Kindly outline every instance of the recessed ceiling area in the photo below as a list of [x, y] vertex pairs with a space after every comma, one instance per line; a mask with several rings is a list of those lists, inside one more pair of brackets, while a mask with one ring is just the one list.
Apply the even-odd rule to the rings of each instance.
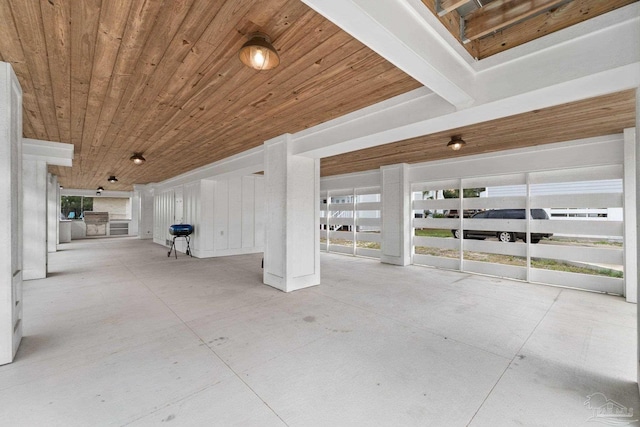
[[637, 0], [472, 0], [422, 0], [423, 4], [434, 14], [453, 36], [469, 53], [473, 58], [483, 59], [541, 37], [638, 1]]

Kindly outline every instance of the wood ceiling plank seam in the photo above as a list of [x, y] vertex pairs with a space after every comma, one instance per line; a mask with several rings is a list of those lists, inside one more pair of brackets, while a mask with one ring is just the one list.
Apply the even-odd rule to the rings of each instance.
[[503, 51], [520, 45], [551, 33], [594, 17], [628, 5], [639, 0], [611, 0], [607, 1], [595, 0], [574, 0], [558, 8], [532, 18], [517, 25], [486, 36], [476, 40], [479, 59], [483, 59]]
[[[194, 84], [189, 80], [189, 76], [194, 75], [193, 70], [198, 70], [197, 75], [206, 76], [205, 70], [211, 67], [210, 63], [215, 63], [227, 52], [231, 45], [235, 45], [242, 37], [231, 25], [231, 35], [225, 25], [225, 21], [231, 22], [228, 18], [228, 14], [234, 15], [247, 8], [254, 3], [253, 0], [248, 0], [243, 2], [226, 2], [223, 7], [232, 7], [230, 5], [235, 5], [232, 12], [226, 12], [220, 11], [212, 20], [203, 34], [197, 41], [192, 44], [191, 52], [194, 55], [187, 55], [183, 60], [179, 68], [170, 81], [170, 86], [165, 88], [165, 92], [159, 96], [158, 102], [168, 104], [173, 101], [178, 93], [189, 84]], [[201, 54], [201, 52], [208, 52], [208, 48], [222, 50], [222, 54], [214, 55], [209, 55]], [[222, 31], [227, 31], [216, 40], [213, 35], [223, 34]], [[221, 49], [219, 40], [223, 40]], [[239, 5], [245, 6], [241, 9]], [[221, 23], [217, 22], [220, 20], [224, 21]], [[201, 45], [205, 45], [203, 49]]]
[[81, 157], [87, 160], [89, 166], [97, 165], [100, 161], [97, 155], [97, 146], [101, 141], [96, 142], [94, 138], [98, 120], [105, 101], [109, 85], [113, 76], [113, 72], [125, 29], [130, 9], [132, 3], [128, 0], [110, 0], [102, 3], [94, 54], [94, 59], [88, 95], [86, 115], [84, 124]]
[[[265, 140], [278, 135], [282, 132], [279, 130], [271, 135], [263, 135], [263, 137], [258, 140], [247, 142], [241, 146], [246, 147], [251, 147], [259, 145]], [[231, 126], [225, 126], [226, 133], [218, 136], [225, 140], [230, 135], [237, 134]], [[254, 119], [255, 127], [261, 128], [262, 122], [271, 121], [270, 116], [261, 116], [259, 121]], [[211, 138], [207, 138], [201, 141], [193, 141], [191, 146], [196, 148], [207, 144], [207, 139], [212, 139], [216, 136], [212, 136]], [[295, 131], [300, 130], [306, 126], [306, 124], [301, 124], [297, 126], [301, 129], [287, 129], [287, 131]], [[326, 109], [330, 108], [331, 102], [329, 102], [327, 106], [319, 105], [318, 109]], [[345, 108], [349, 111], [356, 109], [360, 106], [358, 105], [354, 106], [348, 106]], [[238, 122], [237, 126], [244, 126], [242, 122]], [[280, 124], [274, 126], [280, 130]], [[309, 115], [317, 116], [318, 114], [313, 113]], [[262, 132], [264, 133], [269, 131], [267, 130]], [[394, 94], [398, 94], [396, 90]]]
[[[163, 130], [164, 129], [160, 130], [163, 131]], [[186, 114], [185, 113], [185, 115], [186, 115]]]
[[[180, 66], [191, 51], [191, 47], [182, 51], [182, 55], [174, 61], [164, 61], [168, 54], [166, 54], [155, 75], [165, 75], [165, 79], [159, 79], [148, 85], [142, 95], [142, 104], [152, 106], [142, 111], [137, 112], [138, 116], [132, 116], [132, 120], [136, 120], [139, 125], [131, 134], [134, 138], [139, 138], [146, 128], [147, 122], [143, 119], [148, 115], [149, 111], [155, 111], [154, 105], [156, 105], [159, 94], [174, 77]], [[189, 43], [192, 45], [200, 39], [206, 30], [207, 26], [211, 24], [219, 13], [215, 13], [203, 28], [191, 37], [197, 41]], [[169, 62], [175, 67], [169, 72], [160, 73], [160, 67]], [[181, 39], [184, 35], [178, 34], [176, 38]], [[199, 17], [202, 14], [196, 13]], [[168, 50], [172, 48], [170, 46]]]
[[[241, 105], [246, 105], [248, 97], [253, 97], [253, 96], [250, 90], [244, 90], [245, 98], [238, 98], [234, 104]], [[207, 117], [208, 120], [214, 120], [219, 122], [220, 115], [224, 115], [227, 113], [223, 112], [213, 117]], [[306, 70], [302, 73], [297, 73], [297, 75], [302, 77], [304, 80]], [[298, 68], [294, 63], [292, 67], [294, 69]], [[282, 83], [278, 83], [278, 87], [282, 87]], [[324, 70], [322, 75], [326, 75], [326, 70]], [[358, 43], [357, 46], [361, 47], [362, 45]], [[290, 83], [290, 81], [285, 80], [285, 82]], [[233, 106], [231, 107], [234, 109], [237, 107]], [[296, 72], [291, 75], [295, 76]], [[358, 61], [362, 59], [358, 58]], [[317, 73], [313, 73], [314, 76]], [[278, 77], [274, 77], [274, 81], [275, 79]], [[277, 101], [280, 102], [280, 100]]]
[[[298, 115], [294, 122], [289, 123], [289, 132], [294, 133], [311, 126], [321, 123], [328, 116], [327, 111], [332, 110], [331, 116], [346, 114], [359, 108], [359, 104], [356, 94], [362, 89], [371, 91], [371, 83], [365, 80], [358, 86], [351, 86], [347, 84], [343, 87], [336, 87], [335, 94], [329, 93], [319, 93], [314, 97], [318, 99], [316, 102], [312, 97], [308, 102], [315, 106], [310, 109], [305, 109], [304, 115]], [[381, 98], [384, 96], [393, 96], [399, 93], [404, 93], [408, 90], [407, 86], [401, 84], [400, 90], [397, 83], [376, 88], [376, 98], [371, 98], [371, 100]], [[263, 118], [264, 121], [277, 123], [281, 120], [286, 120], [287, 117], [294, 117], [296, 106], [292, 105], [287, 108], [277, 112], [277, 115], [273, 115]], [[340, 105], [332, 100], [339, 95], [346, 95], [341, 97], [352, 102], [341, 101]], [[411, 80], [409, 88], [415, 88], [417, 84]], [[262, 126], [262, 123], [256, 122], [256, 126]]]
[[74, 164], [73, 169], [79, 180], [82, 173], [82, 162], [77, 160], [82, 158], [82, 146], [90, 86], [94, 60], [95, 46], [99, 29], [100, 12], [102, 4], [102, 0], [88, 0], [83, 2], [75, 1], [70, 2], [71, 24], [71, 41], [70, 45], [71, 53], [70, 65], [71, 69], [70, 109], [71, 118], [70, 141], [74, 146]]
[[[122, 42], [115, 61], [113, 76], [109, 83], [106, 94], [104, 103], [98, 118], [94, 139], [101, 141], [101, 145], [105, 145], [105, 139], [107, 131], [120, 104], [124, 91], [128, 85], [129, 79], [141, 51], [150, 36], [150, 28], [155, 21], [154, 17], [158, 14], [162, 6], [162, 2], [150, 2], [143, 0], [133, 2], [129, 13], [128, 24], [123, 32]], [[98, 156], [103, 159], [99, 150]], [[96, 170], [96, 174], [101, 172]]]
[[52, 90], [55, 109], [59, 132], [60, 142], [70, 143], [71, 122], [70, 101], [71, 80], [70, 47], [70, 5], [66, 2], [40, 2], [40, 9], [43, 20], [44, 33], [50, 35], [45, 40], [47, 48]]
[[[269, 136], [257, 139], [254, 140], [253, 143], [242, 145], [243, 149], [247, 149], [246, 148], [260, 145], [265, 139], [269, 139], [269, 137], [277, 136], [277, 134], [273, 133], [275, 134], [269, 135]], [[200, 144], [192, 144], [192, 147], [197, 149], [198, 148], [202, 146], [202, 144], [198, 143]], [[227, 138], [223, 136], [223, 140]], [[260, 126], [260, 123], [255, 126]], [[226, 143], [228, 144], [228, 140]]]
[[18, 79], [23, 90], [23, 120], [29, 121], [30, 127], [30, 133], [25, 133], [26, 137], [41, 139], [46, 139], [47, 136], [45, 127], [42, 123], [42, 115], [40, 111], [40, 107], [37, 101], [30, 71], [25, 61], [24, 54], [21, 43], [14, 43], [14, 38], [18, 33], [14, 16], [9, 4], [6, 0], [0, 1], [0, 16], [5, 17], [3, 21], [3, 25], [0, 25], [0, 52], [2, 52], [2, 60], [11, 63]]
[[138, 59], [135, 66], [136, 73], [130, 78], [117, 110], [117, 114], [111, 121], [105, 137], [113, 144], [118, 144], [121, 138], [126, 138], [121, 134], [129, 120], [131, 113], [138, 104], [139, 98], [149, 80], [156, 70], [156, 66], [161, 60], [167, 48], [167, 44], [173, 39], [193, 4], [194, 0], [182, 0], [170, 2], [171, 7], [162, 8], [151, 29], [151, 34]]
[[50, 72], [48, 65], [46, 44], [42, 19], [39, 6], [37, 0], [25, 0], [23, 1], [10, 3], [15, 25], [25, 58], [25, 62], [30, 70], [35, 95], [40, 109], [42, 120], [46, 133], [46, 139], [52, 141], [59, 141], [59, 135], [51, 85]]
[[489, 3], [485, 6], [474, 11], [465, 17], [465, 40], [474, 40], [483, 36], [499, 30], [526, 19], [532, 17], [540, 12], [554, 8], [568, 0], [496, 0]]
[[[331, 77], [332, 89], [328, 94], [325, 88], [322, 81], [309, 82], [308, 86], [301, 91], [296, 95], [298, 101], [294, 98], [279, 104], [276, 111], [272, 111], [272, 118], [278, 119], [278, 114], [283, 114], [288, 115], [286, 109], [302, 100], [310, 102], [315, 98], [319, 96], [325, 97], [335, 106], [339, 104], [339, 99], [343, 98], [343, 94], [355, 90], [352, 88], [356, 86], [361, 87], [371, 83], [370, 79], [390, 69], [391, 65], [385, 61], [379, 61], [379, 57], [375, 56], [368, 56], [359, 62], [363, 67], [364, 72], [359, 76], [362, 84], [356, 84], [351, 80], [347, 79], [343, 71]], [[369, 95], [369, 100], [378, 99], [378, 97]], [[370, 88], [363, 93], [371, 92]], [[415, 87], [420, 87], [417, 82]], [[321, 100], [318, 104], [322, 104]]]
[[[247, 18], [261, 29], [266, 30], [268, 25], [273, 22], [275, 14], [282, 10], [291, 10], [292, 5], [298, 8], [303, 8], [307, 6], [301, 2], [293, 0], [277, 0], [272, 2], [262, 2], [258, 1], [253, 3], [252, 7], [247, 10]], [[272, 39], [272, 41], [276, 38], [276, 34], [269, 33], [269, 35]]]
[[[252, 111], [256, 107], [247, 107], [247, 105], [251, 105], [256, 103], [256, 100], [260, 101], [260, 97], [264, 98], [265, 94], [264, 93], [254, 94], [250, 90], [246, 90], [241, 98], [238, 98], [231, 107], [234, 112], [235, 110], [235, 115], [243, 116], [247, 108]], [[286, 98], [280, 98], [274, 97], [270, 102], [275, 104], [279, 104], [285, 101]], [[282, 88], [283, 84], [282, 83], [277, 86]], [[220, 115], [216, 116], [219, 122]], [[294, 64], [293, 68], [297, 68]], [[296, 78], [296, 75], [291, 76]], [[298, 73], [299, 75], [304, 73]], [[238, 108], [242, 108], [239, 111]]]
[[[382, 93], [386, 93], [390, 98], [400, 93], [405, 93], [410, 90], [417, 88], [414, 85], [406, 86], [403, 84], [394, 84], [389, 86], [389, 92], [379, 92]], [[344, 115], [354, 111], [358, 109], [356, 105], [355, 107], [354, 106], [347, 104], [339, 107], [327, 107], [329, 108], [333, 108], [335, 111]], [[318, 124], [323, 123], [318, 121], [313, 121], [311, 120], [313, 112], [308, 113], [308, 119], [310, 120], [305, 121], [309, 124], [304, 127], [311, 127]], [[305, 122], [304, 117], [300, 122]], [[405, 92], [400, 91], [405, 90]]]
[[[194, 95], [192, 94], [185, 95], [181, 94], [179, 95], [183, 98], [181, 99], [191, 99], [191, 101], [194, 97]], [[211, 89], [207, 87], [198, 90], [205, 90]], [[205, 74], [201, 71], [199, 71], [200, 74]], [[232, 59], [235, 61], [236, 61], [236, 58]], [[185, 100], [184, 102], [186, 102]], [[205, 77], [206, 79], [206, 76]]]
[[[166, 121], [162, 127], [156, 128], [158, 133], [165, 135], [169, 127], [176, 127], [176, 119], [179, 119], [181, 123], [185, 121], [189, 115], [193, 115], [194, 111], [197, 115], [199, 109], [201, 108], [202, 99], [210, 99], [213, 95], [220, 99], [224, 98], [219, 94], [223, 93], [226, 96], [229, 92], [222, 92], [214, 87], [215, 86], [209, 83], [202, 87], [194, 94], [193, 92], [187, 96], [181, 95], [183, 100], [182, 110], [175, 111], [173, 117]], [[230, 60], [237, 62], [236, 67], [244, 71], [234, 55]], [[187, 113], [183, 111], [189, 109], [188, 103], [194, 104], [191, 111]], [[246, 82], [242, 82], [242, 84], [236, 84], [237, 86], [244, 87]], [[251, 76], [246, 71], [245, 74], [248, 80]], [[259, 82], [259, 85], [263, 85], [265, 82]], [[215, 69], [211, 70], [215, 73]]]

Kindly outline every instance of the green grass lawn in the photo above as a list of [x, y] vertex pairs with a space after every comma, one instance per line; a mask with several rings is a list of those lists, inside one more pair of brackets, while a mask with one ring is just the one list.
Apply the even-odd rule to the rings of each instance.
[[[599, 275], [619, 278], [623, 278], [623, 272], [604, 268], [600, 269], [595, 269], [577, 266], [557, 260], [543, 259], [532, 258], [531, 263], [532, 267], [537, 268], [593, 275]], [[526, 266], [526, 258], [505, 255], [493, 254], [465, 251], [465, 259], [478, 261], [498, 263], [519, 266]], [[455, 250], [450, 250], [428, 247], [415, 247], [416, 254], [422, 254], [452, 258], [459, 258], [459, 251]], [[622, 244], [617, 242], [583, 241], [574, 241], [566, 239], [554, 239], [549, 243], [558, 244], [563, 244], [568, 246], [581, 245], [593, 246], [602, 245], [619, 246]], [[415, 229], [415, 236], [447, 238], [453, 238], [451, 231], [446, 229]], [[380, 249], [380, 244], [372, 242], [357, 242], [356, 245], [361, 248]], [[331, 239], [331, 245], [353, 246], [353, 241], [341, 239]]]

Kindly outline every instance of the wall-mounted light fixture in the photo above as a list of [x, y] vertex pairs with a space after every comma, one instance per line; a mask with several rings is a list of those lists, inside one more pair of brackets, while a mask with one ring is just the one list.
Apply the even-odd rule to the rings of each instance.
[[447, 147], [451, 148], [452, 150], [457, 151], [461, 149], [466, 143], [459, 134], [451, 137], [451, 139], [447, 145]]
[[140, 165], [146, 161], [146, 159], [139, 153], [134, 153], [130, 158], [130, 159], [134, 164], [139, 165]]
[[108, 182], [113, 183], [118, 182], [118, 179], [114, 176], [113, 175], [108, 178]]
[[247, 66], [259, 70], [267, 70], [272, 69], [278, 66], [280, 62], [279, 56], [276, 50], [271, 43], [269, 38], [266, 34], [260, 33], [254, 33], [246, 43], [242, 47], [239, 52], [239, 59]]

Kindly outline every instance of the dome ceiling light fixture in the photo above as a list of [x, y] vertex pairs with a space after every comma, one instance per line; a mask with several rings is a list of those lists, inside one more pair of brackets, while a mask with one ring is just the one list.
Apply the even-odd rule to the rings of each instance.
[[118, 180], [115, 176], [111, 175], [110, 177], [109, 175], [108, 182], [113, 183], [118, 182]]
[[450, 147], [452, 150], [457, 151], [461, 149], [467, 143], [462, 139], [461, 135], [454, 135], [456, 136], [452, 136], [450, 141], [448, 142], [447, 147]]
[[279, 65], [280, 61], [279, 55], [271, 43], [269, 36], [262, 33], [252, 33], [250, 38], [241, 48], [239, 52], [239, 58], [246, 66], [260, 71], [273, 69]]
[[143, 164], [146, 160], [140, 153], [134, 153], [130, 158], [130, 159], [134, 164], [139, 165]]

